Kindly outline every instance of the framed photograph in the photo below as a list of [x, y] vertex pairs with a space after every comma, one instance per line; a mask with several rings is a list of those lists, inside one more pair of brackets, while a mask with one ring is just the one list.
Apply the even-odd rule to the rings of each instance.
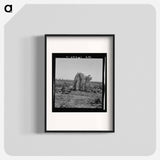
[[114, 35], [76, 35], [78, 34], [71, 35], [65, 34], [67, 35], [55, 35], [45, 35], [45, 84], [46, 88], [45, 101], [45, 132], [114, 132], [114, 61]]

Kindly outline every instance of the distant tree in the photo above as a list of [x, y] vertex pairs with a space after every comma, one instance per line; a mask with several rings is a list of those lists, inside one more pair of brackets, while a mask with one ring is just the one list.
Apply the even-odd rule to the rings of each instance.
[[91, 75], [86, 76], [82, 73], [77, 73], [75, 76], [73, 84], [73, 89], [79, 91], [86, 91], [87, 90], [87, 86], [89, 86], [89, 84], [92, 79]]

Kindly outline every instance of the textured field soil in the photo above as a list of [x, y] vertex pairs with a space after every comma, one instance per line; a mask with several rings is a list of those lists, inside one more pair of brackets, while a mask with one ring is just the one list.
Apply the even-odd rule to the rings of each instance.
[[98, 109], [102, 108], [102, 83], [98, 82], [91, 82], [90, 86], [88, 86], [87, 91], [74, 91], [72, 87], [73, 85], [73, 81], [69, 80], [56, 80], [55, 91], [55, 108], [100, 108]]

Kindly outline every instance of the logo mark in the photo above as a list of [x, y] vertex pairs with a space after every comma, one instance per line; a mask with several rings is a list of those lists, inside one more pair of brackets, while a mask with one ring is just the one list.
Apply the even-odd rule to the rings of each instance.
[[12, 12], [12, 5], [11, 4], [7, 4], [7, 6], [6, 4], [4, 8], [5, 12], [10, 13]]

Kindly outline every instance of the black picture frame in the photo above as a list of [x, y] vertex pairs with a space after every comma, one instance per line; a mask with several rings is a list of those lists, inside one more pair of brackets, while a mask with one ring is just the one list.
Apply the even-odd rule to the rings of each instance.
[[[115, 35], [113, 34], [45, 34], [44, 37], [44, 49], [45, 70], [45, 81], [44, 79], [45, 85], [44, 83], [45, 89], [45, 94], [44, 115], [45, 119], [44, 117], [45, 122], [44, 131], [47, 133], [61, 132], [72, 133], [76, 132], [77, 133], [91, 133], [89, 132], [96, 133], [114, 133], [115, 131]], [[60, 37], [64, 36], [75, 37], [73, 36], [82, 37], [80, 36], [89, 37], [96, 37], [100, 36], [101, 37], [108, 36], [113, 38], [113, 67], [112, 65], [113, 69], [112, 77], [113, 79], [113, 84], [112, 89], [113, 87], [112, 98], [113, 109], [112, 114], [112, 119], [113, 129], [111, 130], [98, 130], [100, 131], [94, 130], [47, 130], [47, 118], [46, 111], [47, 107], [46, 103], [47, 99], [47, 93], [46, 89], [47, 83], [47, 74], [46, 76], [47, 70], [47, 41], [47, 37], [53, 37], [51, 36], [56, 36]]]

